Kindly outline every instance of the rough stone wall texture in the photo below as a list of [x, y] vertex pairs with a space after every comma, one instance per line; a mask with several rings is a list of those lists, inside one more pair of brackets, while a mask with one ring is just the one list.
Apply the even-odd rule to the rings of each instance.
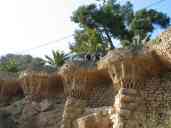
[[165, 127], [169, 125], [171, 117], [171, 112], [170, 114], [171, 108], [171, 78], [169, 81], [168, 79], [166, 80], [161, 79], [161, 77], [159, 78], [152, 78], [147, 80], [146, 83], [145, 90], [143, 91], [144, 95], [144, 100], [141, 102], [144, 102], [145, 110], [144, 110], [147, 121], [146, 124], [149, 125], [150, 128], [157, 127], [165, 126]]
[[32, 101], [30, 101], [26, 98], [23, 99], [18, 101], [13, 104], [10, 105], [0, 109], [3, 111], [5, 111], [9, 112], [11, 117], [14, 121], [17, 127], [18, 128], [60, 128], [60, 127], [62, 123], [62, 115], [64, 107], [64, 101], [60, 101], [59, 103], [57, 98], [52, 99], [45, 99], [40, 102]]
[[[143, 91], [144, 99], [141, 100], [142, 104], [138, 106], [140, 110], [139, 113], [136, 113], [136, 117], [137, 119], [141, 117], [141, 123], [139, 123], [140, 127], [151, 128], [158, 128], [165, 127], [169, 126], [171, 114], [170, 109], [171, 111], [171, 80], [169, 76], [171, 76], [170, 72], [167, 74], [162, 74], [165, 76], [161, 76], [158, 78], [150, 78], [146, 81], [146, 85]], [[23, 106], [23, 100], [22, 102], [18, 104], [17, 102], [11, 106], [5, 107], [11, 113], [16, 116], [15, 118], [19, 128], [59, 128], [62, 123], [62, 116], [64, 107], [65, 97], [61, 103], [61, 99], [55, 98], [54, 98], [53, 101], [48, 101], [44, 100], [39, 103], [40, 102], [29, 101], [26, 100]], [[100, 94], [98, 95], [92, 100], [91, 101], [86, 109], [84, 114], [80, 116], [85, 116], [92, 113], [99, 111], [98, 109], [94, 108], [95, 107], [107, 106], [107, 104], [111, 106], [112, 106], [113, 102], [109, 100], [109, 96], [113, 95], [112, 87], [110, 88], [106, 87], [104, 91], [103, 90], [102, 92], [100, 87], [99, 90], [95, 90]], [[93, 107], [94, 109], [91, 108]], [[33, 126], [30, 125], [32, 124]]]
[[56, 73], [56, 72], [51, 74], [43, 73], [38, 73], [32, 72], [34, 73], [29, 73], [25, 75], [23, 75], [20, 79], [20, 84], [24, 92], [25, 96], [29, 95], [36, 99], [36, 98], [39, 99], [50, 97], [53, 97], [60, 96], [64, 97], [64, 93], [63, 84], [61, 76]]
[[[167, 128], [171, 127], [171, 83], [171, 73], [165, 73], [158, 77], [154, 77], [150, 78], [145, 81], [145, 85], [144, 89], [141, 90], [141, 95], [140, 102], [136, 109], [133, 110], [135, 110], [134, 117], [131, 122], [131, 118], [128, 119], [129, 122], [128, 122], [126, 127], [132, 126], [132, 125], [137, 128]], [[117, 115], [113, 115], [112, 120], [114, 119], [115, 123], [117, 121], [116, 118]], [[128, 111], [125, 111], [125, 115], [130, 115], [126, 113]], [[126, 109], [129, 106], [125, 106]], [[124, 109], [124, 106], [120, 107], [122, 108], [123, 107]]]
[[80, 118], [75, 121], [75, 128], [112, 128], [112, 123], [110, 119], [109, 109], [110, 110], [112, 109], [108, 107], [103, 107], [98, 110], [98, 109], [91, 110], [93, 111], [89, 114]]
[[85, 110], [86, 106], [86, 101], [84, 100], [78, 99], [71, 97], [67, 97], [67, 99], [65, 103], [63, 115], [63, 122], [61, 128], [74, 128], [74, 121], [78, 118], [82, 116]]
[[[117, 84], [122, 88], [126, 88], [128, 91], [132, 86], [132, 85], [143, 87], [139, 92], [142, 100], [141, 105], [137, 106], [134, 110], [135, 111], [133, 116], [135, 120], [140, 120], [135, 126], [131, 126], [136, 128], [143, 127], [150, 127], [148, 128], [157, 127], [164, 127], [169, 126], [170, 116], [170, 93], [169, 95], [170, 89], [170, 85], [167, 85], [168, 83], [163, 82], [161, 78], [156, 78], [154, 80], [147, 77], [153, 76], [157, 77], [160, 73], [165, 74], [171, 66], [171, 29], [167, 29], [169, 30], [165, 32], [159, 37], [155, 40], [155, 44], [149, 44], [148, 49], [144, 49], [136, 54], [133, 55], [129, 50], [119, 49], [113, 50], [102, 59], [99, 64], [99, 69], [109, 68], [107, 70], [112, 71], [110, 75], [113, 81], [114, 85]], [[124, 105], [122, 102], [122, 95], [118, 94], [116, 98], [115, 97], [115, 102], [114, 109], [120, 111], [115, 111], [116, 119], [113, 126], [115, 128], [123, 128], [124, 122], [120, 118], [120, 112], [123, 112], [123, 116], [128, 116], [130, 112], [122, 111], [123, 107], [129, 107]], [[134, 82], [129, 85], [129, 80], [133, 81], [138, 80], [138, 82]], [[144, 88], [144, 79], [147, 78], [146, 85]], [[118, 99], [120, 106], [116, 105]], [[129, 121], [130, 118], [128, 118], [128, 122], [134, 122], [133, 120]], [[144, 115], [140, 117], [136, 115]], [[127, 74], [123, 71], [128, 71]], [[127, 125], [126, 128], [130, 128]], [[128, 68], [131, 66], [133, 68]], [[152, 82], [152, 85], [149, 83]], [[159, 81], [156, 80], [159, 79]], [[116, 126], [115, 124], [116, 121]], [[125, 123], [128, 124], [130, 123]]]
[[88, 98], [87, 102], [87, 106], [91, 108], [96, 108], [104, 106], [112, 106], [114, 102], [115, 98], [116, 90], [114, 90], [112, 85], [111, 84], [109, 85], [99, 85], [101, 86], [97, 87], [94, 89], [94, 93]]
[[[64, 99], [65, 99], [64, 92], [63, 88], [61, 86], [62, 84], [60, 79], [55, 79], [54, 81], [54, 76], [47, 77], [49, 76], [46, 75], [42, 75], [34, 74], [36, 75], [27, 76], [25, 77], [23, 82], [22, 87], [26, 96], [31, 94], [34, 99], [39, 99], [39, 97], [45, 97], [49, 96], [54, 97], [60, 97]], [[112, 106], [114, 100], [114, 96], [112, 84], [109, 84], [110, 82], [107, 84], [96, 81], [95, 84], [91, 90], [90, 95], [86, 98], [87, 100], [87, 106], [90, 107], [95, 107], [108, 106]], [[56, 83], [58, 84], [53, 84]], [[106, 100], [107, 99], [109, 100]]]
[[[133, 110], [135, 110], [134, 115], [135, 115], [133, 119], [129, 118], [128, 117], [128, 122], [126, 127], [130, 127], [143, 128], [167, 128], [171, 127], [171, 83], [171, 79], [167, 76], [171, 76], [171, 73], [165, 73], [158, 77], [154, 77], [150, 78], [145, 81], [145, 86], [143, 90], [141, 90], [141, 95], [140, 102], [136, 109]], [[118, 118], [116, 114], [113, 114], [112, 119], [115, 123], [118, 119]], [[127, 111], [123, 112], [124, 114], [125, 112], [124, 116], [129, 116], [129, 114], [127, 114]], [[123, 105], [121, 108], [122, 111], [122, 107], [124, 108], [125, 107]], [[129, 106], [125, 106], [126, 109]]]
[[160, 34], [157, 38], [153, 40], [149, 43], [147, 44], [147, 48], [151, 50], [155, 51], [161, 61], [163, 65], [170, 69], [171, 69], [171, 28], [168, 29], [164, 32]]
[[[62, 66], [60, 71], [59, 72], [61, 75], [63, 79], [64, 91], [66, 97], [73, 97], [79, 99], [83, 99], [87, 101], [87, 106], [92, 107], [98, 107], [106, 105], [107, 106], [112, 105], [114, 98], [112, 84], [112, 82], [107, 71], [103, 70], [98, 70], [95, 68], [89, 69], [91, 68], [84, 68], [72, 63], [66, 63], [66, 64]], [[106, 97], [108, 97], [108, 100], [105, 100]]]
[[139, 96], [136, 94], [138, 94], [137, 90], [133, 89], [121, 88], [115, 98], [114, 109], [114, 113], [112, 114], [113, 118], [111, 118], [113, 123], [113, 128], [129, 128], [131, 127], [138, 128], [138, 121], [140, 120], [135, 119], [136, 116], [137, 108], [140, 104]]

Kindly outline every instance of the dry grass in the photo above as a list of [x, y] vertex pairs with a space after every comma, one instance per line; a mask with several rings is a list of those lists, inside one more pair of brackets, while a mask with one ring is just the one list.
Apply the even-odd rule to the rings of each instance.
[[31, 73], [29, 74], [28, 74], [21, 79], [21, 86], [23, 90], [25, 95], [27, 95], [42, 96], [47, 94], [47, 90], [48, 76], [47, 74], [37, 73]]
[[0, 79], [0, 87], [3, 85], [3, 81], [5, 80]]
[[20, 82], [21, 80], [21, 86], [23, 90], [25, 95], [31, 95], [41, 97], [56, 96], [60, 93], [63, 92], [63, 88], [61, 76], [56, 73], [51, 74], [49, 75], [46, 73], [31, 73], [27, 75], [22, 78], [21, 78]]
[[52, 96], [60, 96], [64, 94], [64, 92], [66, 96], [71, 95], [68, 93], [72, 93], [72, 95], [76, 95], [78, 96], [85, 95], [83, 96], [91, 95], [96, 92], [97, 88], [104, 87], [111, 85], [112, 82], [107, 72], [108, 71], [102, 70], [92, 69], [76, 68], [72, 68], [68, 71], [61, 73], [55, 72], [51, 74], [44, 73], [40, 73], [32, 72], [25, 75], [18, 80], [7, 80], [9, 81], [0, 80], [0, 88], [1, 96], [9, 96], [7, 95], [13, 96], [17, 95], [22, 92], [26, 95], [30, 95], [34, 97], [43, 97], [41, 98]]
[[65, 93], [67, 96], [82, 97], [86, 97], [94, 94], [95, 92], [96, 94], [96, 89], [102, 86], [107, 86], [111, 85], [112, 82], [107, 71], [103, 70], [91, 69], [77, 68], [77, 70], [68, 70], [68, 72], [65, 72], [62, 74], [64, 82], [64, 87]]
[[64, 91], [63, 85], [62, 76], [60, 75], [56, 72], [54, 73], [53, 73], [49, 75], [48, 76], [48, 92], [49, 94], [47, 95], [53, 96], [57, 96], [57, 95], [62, 93], [63, 95]]
[[8, 97], [19, 96], [23, 95], [23, 91], [20, 85], [20, 82], [17, 80], [0, 80], [0, 84], [1, 82], [0, 87], [0, 96], [3, 97]]

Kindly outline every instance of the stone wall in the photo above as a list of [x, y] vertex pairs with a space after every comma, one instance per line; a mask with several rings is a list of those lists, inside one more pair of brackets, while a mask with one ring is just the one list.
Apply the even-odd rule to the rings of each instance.
[[[143, 126], [141, 127], [152, 128], [158, 128], [165, 127], [169, 126], [171, 114], [170, 109], [171, 111], [171, 80], [169, 76], [171, 76], [170, 72], [169, 74], [164, 73], [159, 77], [148, 78], [150, 79], [146, 80], [146, 85], [143, 91], [142, 91], [144, 96], [139, 107], [142, 113], [137, 113], [137, 119], [141, 116], [147, 118], [142, 118], [141, 122], [138, 124]], [[9, 111], [14, 115], [16, 115], [17, 120], [19, 128], [37, 128], [35, 127], [44, 128], [42, 127], [51, 128], [59, 127], [62, 123], [62, 117], [64, 106], [65, 99], [63, 96], [63, 100], [62, 102], [59, 98], [59, 103], [57, 97], [52, 100], [44, 100], [39, 103], [35, 101], [24, 101], [26, 102], [22, 108], [22, 105], [18, 105], [19, 109], [17, 106], [17, 102], [11, 106], [5, 107], [5, 109]], [[97, 121], [95, 117], [96, 116], [92, 116], [92, 113], [97, 113], [98, 116], [99, 111], [105, 110], [105, 107], [102, 107], [103, 106], [112, 106], [113, 103], [112, 98], [114, 101], [114, 94], [111, 86], [105, 85], [104, 86], [100, 86], [96, 91], [97, 92], [95, 96], [91, 98], [89, 98], [87, 107], [85, 108], [85, 112], [80, 115], [80, 116], [83, 120], [90, 114], [89, 119], [95, 119], [94, 123], [93, 125], [92, 120], [87, 120], [87, 121], [92, 123], [92, 127], [95, 126], [99, 127], [98, 119]], [[106, 121], [106, 116], [104, 116], [105, 118], [99, 119], [101, 123]], [[108, 122], [107, 120], [107, 124], [108, 126]], [[33, 126], [29, 125], [32, 124]]]
[[156, 54], [161, 62], [164, 66], [170, 70], [171, 68], [171, 51], [170, 53], [171, 49], [171, 28], [167, 29], [164, 33], [163, 31], [158, 37], [151, 41], [149, 41], [151, 42], [147, 44], [147, 48], [150, 50], [155, 51]]
[[108, 85], [99, 85], [99, 87], [96, 87], [94, 93], [94, 94], [89, 97], [87, 102], [87, 106], [91, 108], [95, 108], [105, 106], [112, 106], [115, 99], [115, 94], [116, 90], [114, 90], [112, 84]]
[[171, 79], [164, 79], [164, 81], [161, 77], [159, 78], [153, 78], [149, 79], [146, 81], [146, 85], [144, 91], [143, 90], [144, 96], [144, 100], [141, 102], [144, 102], [145, 108], [144, 113], [146, 117], [147, 120], [146, 124], [150, 126], [147, 127], [153, 128], [162, 127], [160, 126], [165, 126], [165, 127], [169, 125], [171, 117], [171, 112], [170, 114], [171, 108]]

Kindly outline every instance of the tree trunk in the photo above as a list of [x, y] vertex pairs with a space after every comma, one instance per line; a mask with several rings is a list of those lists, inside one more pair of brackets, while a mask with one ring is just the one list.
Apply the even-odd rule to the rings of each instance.
[[110, 47], [110, 49], [115, 49], [115, 46], [114, 46], [110, 36], [108, 32], [106, 30], [105, 33], [108, 39]]

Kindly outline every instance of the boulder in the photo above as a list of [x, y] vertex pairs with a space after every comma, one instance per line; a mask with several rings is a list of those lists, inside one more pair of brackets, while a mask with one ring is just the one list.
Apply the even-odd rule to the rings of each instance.
[[108, 112], [106, 111], [107, 112], [103, 111], [101, 111], [91, 114], [88, 115], [80, 118], [75, 121], [75, 128], [112, 128], [112, 121], [110, 120], [110, 116]]

